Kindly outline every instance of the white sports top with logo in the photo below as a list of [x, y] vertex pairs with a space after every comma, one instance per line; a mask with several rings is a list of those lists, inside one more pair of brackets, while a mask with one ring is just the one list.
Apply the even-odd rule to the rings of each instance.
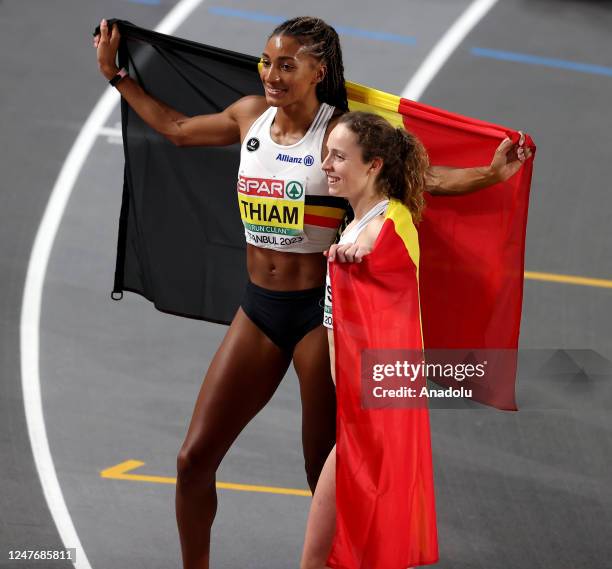
[[270, 129], [277, 112], [277, 107], [270, 107], [252, 124], [241, 146], [240, 163], [237, 188], [240, 213], [244, 226], [247, 243], [260, 247], [289, 252], [302, 253], [322, 252], [333, 242], [345, 210], [345, 201], [329, 195], [327, 178], [321, 167], [322, 145], [327, 125], [334, 112], [334, 106], [322, 103], [305, 136], [297, 143], [287, 146], [280, 145], [273, 141], [270, 135]]
[[[343, 244], [354, 243], [357, 239], [359, 235], [372, 219], [381, 214], [385, 213], [389, 202], [388, 198], [376, 204], [353, 226], [344, 231], [341, 236], [338, 245]], [[332, 302], [332, 292], [328, 266], [326, 277], [325, 293], [324, 316], [323, 323], [328, 329], [333, 329]]]

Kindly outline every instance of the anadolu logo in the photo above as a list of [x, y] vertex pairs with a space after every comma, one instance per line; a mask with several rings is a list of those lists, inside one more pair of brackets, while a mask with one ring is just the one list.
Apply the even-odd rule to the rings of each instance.
[[306, 155], [304, 158], [304, 164], [307, 166], [312, 166], [314, 163], [314, 157], [311, 155]]
[[291, 181], [287, 183], [286, 190], [286, 194], [290, 199], [297, 200], [301, 199], [304, 192], [303, 187], [301, 183], [297, 181]]
[[247, 142], [247, 143], [246, 147], [249, 152], [253, 152], [257, 150], [260, 146], [260, 142], [258, 138], [254, 137], [251, 137]]

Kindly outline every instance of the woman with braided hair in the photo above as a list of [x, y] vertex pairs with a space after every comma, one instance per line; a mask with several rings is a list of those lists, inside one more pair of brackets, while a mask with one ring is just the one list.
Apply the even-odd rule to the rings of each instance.
[[[99, 70], [118, 89], [124, 99], [147, 124], [178, 146], [218, 146], [242, 143], [238, 185], [239, 205], [247, 243], [247, 266], [249, 281], [241, 304], [205, 376], [185, 438], [177, 459], [176, 512], [185, 569], [208, 568], [210, 531], [216, 510], [215, 471], [235, 438], [271, 398], [292, 360], [299, 380], [302, 405], [302, 437], [307, 480], [312, 491], [335, 440], [335, 396], [329, 364], [327, 338], [322, 322], [326, 265], [322, 252], [332, 244], [345, 213], [345, 200], [330, 195], [321, 165], [326, 156], [326, 142], [329, 132], [348, 109], [341, 50], [338, 36], [334, 29], [318, 18], [300, 17], [286, 21], [271, 32], [262, 54], [260, 75], [266, 95], [243, 97], [219, 113], [188, 117], [150, 95], [115, 65], [120, 36], [116, 24], [111, 31], [104, 19], [94, 40]], [[463, 192], [485, 187], [506, 178], [518, 170], [526, 154], [506, 140], [497, 151], [490, 166], [462, 170], [439, 167], [428, 169], [428, 190], [435, 192]], [[267, 208], [278, 215], [262, 224], [261, 214]]]

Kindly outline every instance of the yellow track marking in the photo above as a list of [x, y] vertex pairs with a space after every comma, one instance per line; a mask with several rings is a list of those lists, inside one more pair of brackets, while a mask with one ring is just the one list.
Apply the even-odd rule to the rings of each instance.
[[146, 464], [144, 462], [136, 460], [127, 460], [117, 465], [104, 470], [100, 472], [102, 478], [147, 482], [167, 484], [175, 484], [177, 478], [134, 474], [130, 474], [129, 472]]
[[561, 283], [595, 287], [606, 288], [612, 288], [612, 280], [585, 277], [579, 276], [555, 274], [530, 271], [525, 271], [524, 275], [526, 279]]
[[[101, 471], [99, 475], [103, 478], [166, 484], [176, 484], [176, 478], [136, 474], [130, 472], [146, 464], [144, 462], [136, 460], [128, 460], [119, 464]], [[222, 482], [217, 482], [215, 486], [219, 489], [277, 494], [303, 496], [312, 496], [309, 490], [275, 487], [241, 484]]]
[[296, 489], [279, 487], [258, 486], [254, 485], [238, 484], [233, 483], [217, 482], [215, 487], [222, 489], [226, 489], [240, 491], [255, 492], [279, 494], [289, 495], [304, 496], [308, 497], [313, 496], [309, 490]]

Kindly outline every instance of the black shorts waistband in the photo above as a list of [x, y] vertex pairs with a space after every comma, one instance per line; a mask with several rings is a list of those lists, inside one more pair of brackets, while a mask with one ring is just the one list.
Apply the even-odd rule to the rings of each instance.
[[324, 284], [314, 288], [295, 290], [275, 290], [264, 288], [255, 284], [251, 281], [247, 281], [247, 288], [250, 288], [257, 293], [268, 298], [281, 299], [285, 298], [297, 300], [302, 299], [306, 299], [320, 296], [324, 292], [325, 286]]

